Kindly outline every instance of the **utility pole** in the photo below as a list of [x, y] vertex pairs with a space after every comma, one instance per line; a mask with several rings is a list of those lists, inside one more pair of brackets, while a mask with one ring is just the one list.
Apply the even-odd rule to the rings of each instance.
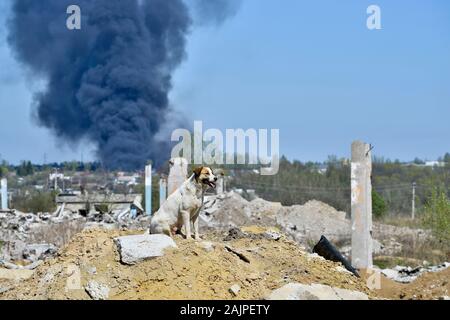
[[8, 208], [8, 197], [7, 184], [7, 180], [6, 178], [2, 178], [0, 182], [0, 196], [1, 204], [0, 209], [5, 210], [9, 209]]
[[414, 181], [412, 184], [412, 208], [411, 217], [413, 221], [415, 218], [415, 194], [416, 184]]
[[152, 165], [150, 164], [146, 166], [145, 167], [145, 182], [144, 180], [145, 186], [145, 212], [148, 216], [152, 214], [152, 203], [151, 205], [152, 197]]
[[56, 193], [57, 187], [57, 177], [58, 171], [59, 170], [55, 169], [54, 182], [54, 189]]

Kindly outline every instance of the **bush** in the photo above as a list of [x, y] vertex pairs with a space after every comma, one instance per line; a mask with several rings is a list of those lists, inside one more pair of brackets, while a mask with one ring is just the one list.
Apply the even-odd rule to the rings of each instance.
[[444, 191], [437, 188], [435, 188], [432, 192], [426, 203], [424, 207], [424, 214], [423, 221], [425, 225], [429, 227], [432, 231], [433, 235], [440, 241], [450, 244], [450, 201]]
[[25, 197], [20, 197], [13, 200], [13, 204], [14, 208], [24, 212], [30, 212], [34, 213], [41, 212], [52, 212], [56, 209], [55, 198], [54, 193], [50, 192], [37, 192]]
[[374, 190], [372, 190], [372, 211], [373, 215], [377, 218], [381, 218], [386, 214], [387, 210], [387, 206], [385, 201], [381, 195]]

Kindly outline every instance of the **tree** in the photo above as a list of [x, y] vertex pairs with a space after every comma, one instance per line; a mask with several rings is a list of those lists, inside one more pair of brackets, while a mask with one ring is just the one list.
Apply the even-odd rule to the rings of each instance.
[[432, 231], [434, 236], [440, 241], [450, 244], [450, 201], [445, 192], [436, 188], [432, 192], [426, 203], [424, 207], [424, 222]]
[[31, 162], [32, 161], [22, 161], [22, 163], [17, 167], [16, 171], [17, 175], [22, 177], [34, 174], [34, 168]]
[[381, 218], [382, 217], [386, 214], [387, 210], [387, 206], [385, 201], [381, 195], [374, 190], [372, 190], [372, 211], [373, 215], [377, 218]]
[[443, 161], [447, 163], [448, 164], [450, 164], [450, 153], [446, 153], [444, 156]]
[[8, 173], [8, 168], [6, 164], [5, 163], [1, 163], [3, 164], [0, 164], [0, 178], [6, 177]]
[[13, 198], [13, 206], [14, 208], [24, 212], [38, 213], [39, 212], [52, 212], [56, 209], [55, 198], [55, 194], [50, 192], [33, 192], [27, 196], [20, 196]]

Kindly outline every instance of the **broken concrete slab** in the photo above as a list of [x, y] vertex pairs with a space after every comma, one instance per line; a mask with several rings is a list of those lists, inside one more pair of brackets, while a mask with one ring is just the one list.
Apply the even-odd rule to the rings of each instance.
[[110, 291], [109, 287], [96, 281], [92, 280], [90, 281], [89, 281], [85, 288], [86, 291], [92, 299], [97, 300], [107, 300], [109, 297], [109, 291]]
[[118, 237], [114, 239], [117, 245], [119, 253], [121, 258], [121, 262], [127, 264], [133, 264], [151, 258], [163, 256], [165, 248], [178, 248], [172, 238], [166, 235], [158, 234], [143, 234], [141, 235], [134, 235]]
[[326, 285], [316, 284], [307, 285], [298, 283], [290, 283], [282, 287], [273, 291], [266, 299], [269, 300], [368, 300], [368, 296], [361, 292], [331, 287]]

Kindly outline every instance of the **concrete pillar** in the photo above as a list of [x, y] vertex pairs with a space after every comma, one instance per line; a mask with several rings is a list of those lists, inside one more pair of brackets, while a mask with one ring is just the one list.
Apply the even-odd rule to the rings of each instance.
[[353, 141], [351, 148], [351, 207], [352, 229], [352, 238], [351, 242], [352, 248], [351, 252], [352, 258], [352, 265], [356, 268], [372, 268], [372, 202], [371, 171], [372, 169], [370, 145], [360, 141]]
[[218, 178], [216, 185], [216, 194], [219, 195], [223, 194], [224, 192], [224, 177], [219, 175]]
[[179, 157], [173, 158], [169, 161], [170, 166], [168, 180], [168, 185], [167, 196], [169, 196], [179, 187], [180, 187], [187, 178], [188, 172], [187, 173], [188, 165], [188, 161], [184, 158]]
[[151, 215], [152, 213], [152, 166], [148, 164], [145, 168], [145, 210], [146, 214]]
[[1, 209], [3, 210], [7, 210], [8, 208], [8, 197], [7, 184], [7, 180], [6, 178], [2, 178], [0, 183], [1, 185], [1, 190], [0, 194], [1, 202]]
[[163, 204], [166, 199], [167, 191], [167, 179], [165, 178], [160, 178], [159, 185], [159, 202], [160, 206]]

